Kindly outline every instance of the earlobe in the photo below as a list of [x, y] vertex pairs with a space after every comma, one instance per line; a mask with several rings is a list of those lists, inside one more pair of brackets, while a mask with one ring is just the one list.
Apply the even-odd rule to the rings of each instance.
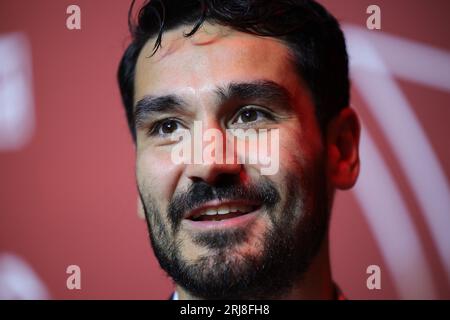
[[330, 181], [335, 188], [342, 189], [350, 189], [355, 183], [359, 174], [360, 163], [359, 156], [360, 122], [355, 111], [348, 106], [340, 112], [340, 114], [331, 120], [327, 128], [327, 156], [328, 176]]
[[141, 198], [138, 195], [137, 200], [137, 214], [139, 218], [144, 219], [145, 219], [145, 212], [142, 202]]

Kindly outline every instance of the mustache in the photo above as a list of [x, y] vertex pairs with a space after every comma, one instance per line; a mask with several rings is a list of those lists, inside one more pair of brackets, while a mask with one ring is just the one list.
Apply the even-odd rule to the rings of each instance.
[[168, 217], [172, 224], [174, 234], [178, 229], [180, 224], [186, 212], [190, 211], [210, 201], [219, 200], [241, 200], [255, 202], [259, 204], [266, 209], [273, 209], [280, 200], [280, 194], [272, 181], [266, 179], [254, 184], [244, 184], [237, 182], [228, 182], [213, 186], [203, 181], [194, 182], [185, 193], [176, 193], [172, 198], [168, 207]]

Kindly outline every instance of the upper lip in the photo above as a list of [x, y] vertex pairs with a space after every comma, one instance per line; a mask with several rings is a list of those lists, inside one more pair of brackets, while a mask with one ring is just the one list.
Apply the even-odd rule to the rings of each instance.
[[235, 206], [246, 206], [259, 207], [261, 204], [257, 202], [253, 201], [243, 200], [214, 200], [205, 203], [191, 210], [186, 212], [184, 216], [184, 219], [190, 219], [194, 217], [199, 213], [203, 211], [205, 211], [209, 209], [218, 208], [224, 206], [232, 207]]

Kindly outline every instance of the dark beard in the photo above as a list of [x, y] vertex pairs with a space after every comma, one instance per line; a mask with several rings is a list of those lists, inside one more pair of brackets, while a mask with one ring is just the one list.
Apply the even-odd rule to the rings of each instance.
[[[315, 181], [308, 179], [301, 181], [294, 175], [287, 177], [287, 202], [281, 209], [278, 205], [281, 197], [271, 181], [265, 180], [257, 185], [245, 187], [230, 180], [224, 181], [218, 185], [210, 186], [203, 182], [193, 185], [188, 192], [174, 197], [169, 205], [168, 219], [171, 223], [171, 228], [164, 224], [161, 214], [155, 207], [149, 196], [146, 200], [141, 196], [150, 232], [150, 238], [156, 256], [161, 266], [175, 282], [196, 297], [207, 299], [271, 299], [283, 296], [299, 282], [317, 253], [328, 228], [328, 207], [325, 178], [322, 170], [318, 170], [314, 175]], [[179, 240], [175, 240], [184, 210], [213, 199], [244, 199], [260, 201], [271, 222], [271, 227], [262, 235], [249, 234], [247, 229], [218, 232], [207, 232], [196, 235], [193, 239], [194, 243], [210, 248], [212, 253], [199, 258], [194, 263], [188, 263], [182, 259]], [[234, 249], [237, 244], [246, 242], [248, 237], [260, 237], [263, 247], [259, 255], [238, 254]], [[304, 195], [301, 190], [309, 190], [310, 194]], [[279, 216], [274, 215], [278, 210]]]

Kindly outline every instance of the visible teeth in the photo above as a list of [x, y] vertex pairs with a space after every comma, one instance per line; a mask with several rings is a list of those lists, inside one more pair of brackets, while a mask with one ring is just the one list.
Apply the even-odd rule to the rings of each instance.
[[252, 206], [244, 205], [236, 205], [234, 206], [221, 206], [217, 208], [210, 208], [206, 210], [200, 212], [193, 217], [195, 219], [199, 218], [200, 216], [207, 215], [207, 216], [222, 215], [228, 214], [233, 212], [246, 213], [252, 211]]
[[221, 215], [227, 214], [230, 213], [230, 208], [226, 206], [221, 206], [223, 207], [219, 207], [217, 211], [218, 214]]
[[209, 209], [205, 212], [202, 214], [207, 215], [215, 215], [217, 214], [217, 210], [212, 208]]

